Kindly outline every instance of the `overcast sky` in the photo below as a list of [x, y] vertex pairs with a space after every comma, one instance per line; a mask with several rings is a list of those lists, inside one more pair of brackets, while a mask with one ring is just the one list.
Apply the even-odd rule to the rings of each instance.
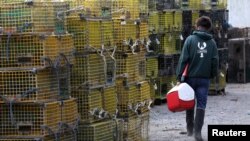
[[229, 19], [229, 23], [233, 25], [231, 26], [238, 27], [250, 27], [250, 0], [228, 0]]

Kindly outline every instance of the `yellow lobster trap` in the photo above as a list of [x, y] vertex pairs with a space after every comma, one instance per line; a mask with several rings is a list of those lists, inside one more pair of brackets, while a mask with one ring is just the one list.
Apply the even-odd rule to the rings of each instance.
[[86, 53], [76, 53], [75, 56], [75, 64], [73, 68], [72, 67], [71, 79], [71, 83], [72, 89], [76, 89], [82, 86], [94, 87], [99, 86], [104, 86], [106, 82], [106, 70], [105, 65], [106, 67], [105, 57], [100, 54], [94, 53], [90, 54]]
[[86, 17], [97, 18], [101, 17], [102, 18], [111, 18], [111, 14], [112, 0], [85, 0], [83, 3], [86, 13], [85, 11], [85, 15]]
[[[139, 19], [140, 14], [140, 10], [139, 5], [140, 5], [139, 1], [141, 0], [112, 0], [112, 19], [133, 19], [131, 20]], [[143, 7], [140, 9], [143, 10]]]
[[100, 49], [104, 47], [111, 47], [114, 45], [113, 32], [113, 24], [112, 20], [106, 19], [93, 19], [87, 18], [81, 13], [80, 12], [79, 16], [69, 16], [67, 19], [67, 26], [69, 33], [73, 34], [74, 38], [74, 42], [76, 50], [79, 51], [83, 50], [85, 48], [93, 48]]
[[158, 57], [156, 56], [146, 56], [146, 77], [151, 78], [157, 78], [158, 76]]
[[150, 12], [149, 15], [149, 20], [148, 18], [149, 26], [149, 31], [152, 33], [158, 33], [159, 31], [159, 13], [157, 12]]
[[0, 48], [1, 52], [0, 61], [0, 67], [26, 67], [30, 66], [34, 67], [47, 66], [52, 66], [60, 61], [66, 64], [72, 64], [73, 39], [70, 34], [60, 35], [52, 35], [46, 36], [48, 35], [32, 34], [9, 34], [7, 35], [0, 35]]
[[2, 32], [5, 33], [35, 33], [39, 32], [51, 34], [52, 33], [59, 34], [66, 33], [65, 11], [69, 10], [69, 4], [66, 2], [40, 2], [26, 1], [28, 2], [22, 1], [15, 1], [3, 2], [2, 0], [2, 3], [0, 7], [0, 27], [2, 27]]
[[176, 31], [181, 31], [182, 29], [183, 23], [182, 19], [183, 19], [182, 15], [182, 11], [180, 10], [175, 10], [174, 13], [174, 23], [173, 27], [175, 31], [178, 30]]
[[54, 74], [52, 69], [42, 69], [29, 68], [25, 69], [1, 69], [0, 72], [0, 80], [1, 98], [0, 102], [8, 101], [12, 99], [14, 99], [17, 101], [38, 101], [58, 98], [59, 88], [58, 81], [55, 74]]
[[228, 0], [218, 0], [218, 8], [221, 9], [227, 9], [227, 6]]
[[80, 121], [80, 118], [78, 112], [77, 99], [73, 98], [71, 98], [69, 99], [60, 101], [61, 111], [61, 122], [62, 126], [70, 128], [73, 133], [76, 129], [77, 131], [77, 127]]
[[199, 11], [197, 10], [193, 10], [192, 13], [192, 25], [195, 26], [196, 25], [196, 21], [199, 17]]
[[61, 128], [55, 133], [51, 133], [50, 135], [38, 136], [31, 136], [29, 137], [24, 135], [22, 136], [1, 136], [0, 141], [53, 141], [57, 140], [66, 141], [76, 141], [77, 139], [76, 133], [73, 132], [76, 132], [71, 130], [71, 129], [64, 127], [66, 126], [61, 126]]
[[133, 52], [138, 50], [139, 48], [139, 41], [138, 43], [139, 34], [138, 29], [140, 21], [130, 20], [113, 20], [114, 24], [114, 41], [118, 51], [129, 52], [127, 51]]
[[160, 13], [159, 14], [159, 32], [163, 33], [167, 32], [171, 32], [173, 28], [174, 22], [174, 11], [172, 10], [166, 10]]
[[121, 117], [126, 117], [136, 115], [140, 115], [148, 111], [148, 107], [151, 102], [150, 93], [150, 86], [148, 82], [146, 81], [141, 82], [136, 84], [131, 85], [127, 85], [121, 80], [117, 80], [117, 90], [118, 108], [118, 116]]
[[99, 140], [106, 141], [116, 140], [118, 141], [123, 140], [122, 135], [122, 130], [123, 130], [121, 122], [117, 120], [118, 121], [112, 120], [106, 120], [108, 121], [103, 121], [95, 123], [90, 124], [86, 124], [82, 123], [80, 124], [77, 136], [78, 137], [78, 141], [101, 141]]
[[167, 33], [161, 36], [160, 37], [160, 46], [161, 50], [160, 48], [160, 53], [167, 54], [171, 54], [176, 53], [176, 50], [174, 46], [174, 37], [172, 33], [171, 31], [171, 33]]
[[191, 9], [196, 10], [207, 9], [211, 9], [211, 0], [182, 0], [181, 3], [182, 10], [183, 9]]
[[123, 139], [129, 141], [144, 141], [148, 140], [149, 124], [149, 114], [148, 112], [144, 114], [143, 114], [140, 116], [135, 116], [127, 118], [124, 118], [124, 124], [123, 135]]
[[59, 124], [61, 120], [60, 114], [60, 103], [55, 101], [56, 102], [36, 103], [32, 103], [34, 102], [28, 103], [11, 103], [10, 106], [6, 104], [1, 104], [1, 112], [0, 119], [1, 117], [0, 126], [0, 132], [1, 136], [33, 136], [50, 135], [52, 132], [54, 135], [59, 128]]
[[[116, 53], [115, 56], [117, 65], [116, 72], [117, 76], [120, 77], [126, 78], [127, 82], [129, 83], [133, 83], [137, 81], [140, 81], [141, 79], [145, 79], [145, 75], [144, 71], [147, 70], [143, 67], [145, 67], [145, 61], [144, 64], [139, 54], [127, 53]], [[140, 72], [141, 70], [141, 74]]]
[[149, 28], [148, 24], [149, 26], [148, 21], [144, 20], [141, 20], [139, 24], [139, 32], [138, 30], [139, 34], [139, 40], [143, 42], [143, 41], [148, 39], [149, 33]]
[[166, 76], [158, 78], [157, 83], [156, 81], [157, 85], [156, 98], [157, 99], [165, 99], [165, 96], [168, 91], [175, 85], [177, 81], [176, 79], [176, 75], [168, 75], [170, 76]]
[[87, 123], [91, 123], [102, 120], [108, 117], [105, 116], [108, 116], [106, 111], [103, 110], [103, 101], [102, 92], [103, 88], [97, 88], [91, 89], [84, 87], [86, 88], [80, 88], [76, 90], [72, 90], [72, 97], [77, 98], [78, 106], [78, 112], [80, 115], [81, 122]]
[[116, 87], [114, 86], [107, 86], [109, 87], [104, 87], [103, 92], [103, 109], [107, 112], [108, 112], [110, 116], [112, 116], [116, 114], [117, 106], [117, 101], [118, 103], [117, 98]]

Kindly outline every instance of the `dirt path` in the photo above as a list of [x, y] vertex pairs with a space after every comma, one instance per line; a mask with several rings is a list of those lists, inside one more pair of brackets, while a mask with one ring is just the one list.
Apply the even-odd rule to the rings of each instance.
[[[207, 125], [210, 124], [250, 124], [250, 84], [228, 84], [225, 90], [226, 92], [225, 96], [221, 95], [211, 96], [211, 94], [208, 98], [208, 102], [206, 110], [205, 119], [203, 128], [202, 133], [204, 140], [207, 141]], [[185, 116], [185, 112], [172, 113], [167, 109], [166, 104], [163, 104], [159, 106], [154, 106], [152, 109], [150, 121], [149, 138], [150, 141], [194, 141], [194, 137], [189, 137], [185, 134], [186, 130]]]

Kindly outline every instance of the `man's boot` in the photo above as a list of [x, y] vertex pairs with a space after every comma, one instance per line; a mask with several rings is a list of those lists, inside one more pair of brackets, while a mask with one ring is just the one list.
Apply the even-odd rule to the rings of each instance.
[[194, 123], [194, 109], [189, 109], [191, 110], [186, 110], [186, 116], [187, 130], [187, 134], [188, 136], [192, 136], [193, 135]]
[[195, 140], [198, 141], [203, 141], [201, 133], [202, 128], [204, 121], [205, 110], [203, 109], [197, 109], [196, 112], [195, 119], [194, 128]]

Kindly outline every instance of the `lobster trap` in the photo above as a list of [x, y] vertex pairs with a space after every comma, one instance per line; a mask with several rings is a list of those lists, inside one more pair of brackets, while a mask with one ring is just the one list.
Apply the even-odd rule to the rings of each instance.
[[176, 82], [177, 82], [176, 77], [176, 75], [168, 75], [170, 76], [165, 76], [158, 78], [157, 83], [156, 81], [157, 86], [156, 97], [156, 99], [163, 99], [167, 98], [165, 96], [170, 89], [174, 86], [175, 86]]
[[206, 9], [211, 9], [211, 0], [182, 0], [181, 3], [182, 10], [183, 9], [191, 9], [195, 10]]
[[141, 82], [136, 84], [131, 85], [127, 85], [123, 82], [125, 81], [118, 80], [120, 81], [117, 80], [117, 87], [118, 109], [118, 116], [121, 117], [126, 117], [134, 115], [140, 115], [143, 113], [148, 111], [148, 106], [149, 106], [151, 101], [150, 94], [150, 86], [148, 82], [146, 81]]
[[76, 141], [76, 133], [73, 133], [76, 131], [73, 131], [68, 128], [62, 126], [56, 133], [51, 133], [50, 135], [42, 136], [29, 136], [31, 137], [25, 136], [2, 136], [0, 137], [0, 141], [53, 141], [57, 140], [68, 141]]
[[139, 8], [140, 4], [140, 0], [112, 0], [112, 19], [129, 19], [133, 20], [141, 18], [140, 17], [140, 11], [142, 11], [142, 12], [148, 9], [144, 9], [146, 8], [144, 7]]
[[80, 115], [81, 121], [85, 123], [91, 123], [102, 120], [108, 116], [106, 111], [103, 110], [103, 98], [102, 94], [103, 88], [99, 88], [91, 89], [84, 87], [86, 88], [80, 88], [77, 90], [72, 90], [72, 97], [77, 98], [78, 106], [78, 112]]
[[111, 47], [114, 45], [113, 32], [113, 24], [112, 20], [106, 19], [91, 19], [84, 17], [81, 12], [80, 16], [69, 16], [67, 19], [67, 23], [68, 31], [74, 35], [75, 46], [77, 51], [81, 51], [85, 48], [93, 48], [100, 49], [103, 47]]
[[176, 53], [176, 50], [174, 46], [174, 37], [172, 33], [167, 33], [162, 36], [160, 36], [160, 53], [164, 54], [168, 55], [166, 54], [171, 54]]
[[85, 10], [85, 15], [86, 17], [95, 18], [111, 18], [111, 14], [112, 0], [85, 0], [83, 3]]
[[210, 85], [209, 90], [215, 92], [220, 92], [225, 90], [226, 86], [226, 74], [227, 76], [226, 72], [227, 74], [226, 70], [220, 69], [218, 75], [214, 78], [209, 81], [211, 81]]
[[100, 141], [100, 140], [104, 141], [119, 140], [123, 140], [122, 135], [122, 131], [123, 129], [121, 124], [120, 121], [106, 120], [108, 121], [104, 121], [90, 124], [86, 124], [82, 123], [80, 124], [77, 136], [78, 137], [78, 141]]
[[140, 116], [137, 116], [126, 118], [124, 120], [123, 139], [125, 140], [130, 141], [143, 141], [148, 140], [149, 124], [149, 113], [146, 113]]
[[0, 35], [0, 46], [1, 52], [0, 61], [1, 67], [28, 67], [51, 66], [59, 61], [63, 61], [61, 63], [67, 64], [71, 64], [72, 62], [73, 40], [71, 34], [59, 35], [48, 35], [50, 36], [35, 34], [11, 34], [7, 35]]
[[158, 76], [158, 57], [156, 56], [147, 56], [146, 59], [146, 77], [151, 78], [157, 78]]
[[181, 31], [182, 29], [182, 25], [183, 27], [182, 22], [183, 24], [182, 17], [183, 19], [182, 14], [183, 12], [181, 10], [178, 10], [174, 11], [174, 23], [173, 27], [175, 31], [178, 30], [176, 31]]
[[149, 37], [150, 42], [149, 47], [148, 45], [150, 52], [151, 50], [151, 54], [149, 51], [148, 54], [151, 55], [156, 55], [161, 51], [160, 38], [162, 35], [158, 34], [150, 34]]
[[58, 98], [59, 91], [59, 87], [57, 78], [52, 69], [42, 69], [29, 68], [25, 69], [1, 69], [0, 72], [0, 81], [1, 97], [1, 102], [8, 101], [12, 99], [16, 101], [38, 101]]
[[60, 106], [59, 102], [54, 102], [36, 103], [30, 102], [32, 103], [26, 103], [22, 102], [22, 103], [1, 104], [1, 112], [0, 119], [1, 117], [0, 126], [0, 135], [3, 136], [33, 136], [50, 135], [56, 133], [56, 132], [59, 128], [59, 122], [61, 121], [60, 112]]
[[[122, 77], [127, 79], [127, 83], [134, 83], [139, 80], [140, 82], [140, 78], [143, 78], [143, 76], [140, 77], [140, 74], [144, 75], [143, 73], [145, 69], [143, 71], [143, 61], [144, 60], [140, 59], [140, 55], [131, 53], [129, 53], [117, 54], [119, 53], [115, 54], [115, 55], [117, 66], [116, 72], [117, 76]], [[141, 70], [141, 74], [140, 71], [140, 70]], [[140, 68], [142, 69], [138, 69]]]
[[175, 74], [174, 66], [173, 61], [174, 63], [173, 55], [159, 55], [158, 60], [159, 72], [159, 76], [166, 76], [170, 75]]
[[199, 11], [197, 10], [193, 10], [192, 13], [192, 25], [195, 26], [196, 25], [196, 21], [199, 17]]
[[62, 34], [66, 33], [65, 11], [69, 10], [69, 4], [66, 2], [38, 2], [26, 1], [28, 2], [22, 1], [15, 1], [13, 2], [5, 2], [1, 4], [0, 21], [0, 27], [2, 27], [2, 32], [7, 33], [36, 33], [40, 32], [48, 34], [54, 33], [55, 34]]
[[100, 86], [104, 86], [106, 81], [106, 66], [105, 57], [100, 54], [94, 53], [91, 54], [87, 53], [76, 53], [75, 56], [75, 64], [72, 70], [71, 77], [71, 83], [72, 89], [76, 89], [79, 87], [84, 86], [93, 87]]
[[156, 92], [158, 88], [156, 82], [157, 84], [157, 79], [149, 79], [148, 82], [149, 80], [150, 90], [150, 96], [151, 100], [155, 100], [156, 96]]
[[65, 125], [72, 130], [72, 132], [77, 129], [78, 123], [79, 119], [80, 121], [78, 113], [77, 99], [73, 98], [71, 98], [67, 100], [60, 101], [61, 109], [61, 123]]
[[103, 92], [103, 105], [104, 103], [103, 107], [104, 111], [107, 111], [110, 116], [114, 115], [116, 114], [117, 106], [117, 100], [116, 87], [114, 86], [107, 86], [109, 87], [104, 87]]
[[149, 32], [154, 33], [154, 34], [158, 33], [159, 29], [159, 13], [157, 12], [150, 12], [149, 15], [148, 23], [149, 25]]
[[149, 34], [149, 30], [148, 21], [142, 20], [139, 24], [139, 32], [138, 30], [139, 34], [139, 41], [140, 39], [143, 43], [143, 41], [148, 39]]
[[163, 33], [167, 32], [171, 32], [174, 24], [174, 11], [172, 10], [167, 10], [165, 11], [164, 11], [160, 13], [159, 14], [159, 32]]
[[116, 67], [117, 69], [116, 58], [114, 56], [116, 49], [117, 48], [111, 49], [113, 48], [109, 49], [108, 49], [103, 52], [103, 54], [105, 57], [105, 65], [106, 81], [106, 85], [113, 85], [115, 83], [116, 77]]
[[139, 98], [138, 100], [137, 98], [138, 102], [142, 102], [150, 100], [150, 86], [148, 81], [144, 81], [140, 82], [136, 85], [138, 85]]
[[130, 51], [134, 51], [138, 50], [139, 46], [137, 45], [139, 44], [137, 39], [139, 38], [138, 31], [138, 29], [139, 21], [129, 20], [114, 20], [114, 37], [115, 45], [117, 46], [117, 50], [125, 52]]
[[211, 5], [212, 9], [227, 9], [227, 0], [211, 0]]

